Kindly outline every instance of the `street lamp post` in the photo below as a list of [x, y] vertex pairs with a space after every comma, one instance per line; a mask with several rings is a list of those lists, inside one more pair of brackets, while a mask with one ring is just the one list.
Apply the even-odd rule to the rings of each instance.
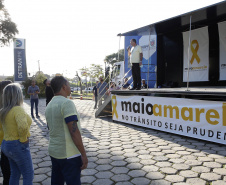
[[39, 75], [40, 73], [40, 61], [39, 63], [40, 60], [37, 61], [38, 63]]

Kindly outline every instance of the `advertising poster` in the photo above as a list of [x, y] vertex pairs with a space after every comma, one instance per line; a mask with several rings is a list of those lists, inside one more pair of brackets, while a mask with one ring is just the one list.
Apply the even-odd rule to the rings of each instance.
[[219, 65], [220, 73], [219, 80], [226, 80], [226, 21], [224, 22], [218, 23], [219, 37], [219, 44], [220, 44], [219, 48], [220, 52], [219, 54], [220, 66]]
[[15, 81], [25, 81], [27, 77], [26, 59], [25, 46], [25, 39], [18, 39], [18, 38], [14, 40], [14, 71]]
[[200, 139], [214, 142], [219, 143], [226, 144], [226, 102], [207, 101], [178, 98], [155, 97], [147, 96], [122, 96], [111, 94], [112, 102], [112, 118], [113, 120], [126, 123], [144, 127], [172, 133]]
[[[189, 31], [185, 32], [183, 32], [184, 54], [183, 71], [183, 82], [187, 82], [187, 81], [193, 82], [208, 81], [209, 79], [209, 42], [208, 31], [208, 27], [204, 27], [199, 29], [193, 30], [191, 32], [191, 40], [190, 49], [189, 46]], [[187, 79], [187, 75], [188, 69], [189, 67], [189, 80]], [[188, 53], [190, 53], [189, 58], [188, 57]], [[189, 64], [188, 66], [188, 62], [189, 60]]]

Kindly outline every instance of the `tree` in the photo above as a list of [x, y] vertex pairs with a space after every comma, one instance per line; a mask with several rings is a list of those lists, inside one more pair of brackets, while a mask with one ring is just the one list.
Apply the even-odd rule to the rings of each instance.
[[100, 78], [98, 77], [103, 76], [103, 69], [101, 65], [97, 64], [91, 64], [90, 69], [90, 78], [95, 79], [96, 78]]
[[3, 4], [4, 0], [0, 0], [0, 46], [2, 47], [9, 44], [11, 40], [13, 40], [16, 34], [18, 34], [17, 25], [13, 22], [12, 21], [8, 12]]
[[14, 82], [14, 74], [13, 76], [9, 76], [4, 80], [10, 80], [10, 81]]
[[[113, 66], [114, 63], [120, 61], [124, 61], [124, 49], [120, 49], [122, 50], [119, 50], [119, 52], [115, 53], [108, 55], [105, 57], [104, 61], [108, 64], [112, 66]], [[118, 54], [119, 53], [119, 61], [118, 58]]]
[[101, 65], [97, 64], [91, 64], [89, 68], [83, 67], [84, 68], [80, 69], [81, 73], [81, 76], [85, 76], [90, 78], [91, 80], [96, 78], [100, 78], [98, 77], [103, 76], [103, 69]]

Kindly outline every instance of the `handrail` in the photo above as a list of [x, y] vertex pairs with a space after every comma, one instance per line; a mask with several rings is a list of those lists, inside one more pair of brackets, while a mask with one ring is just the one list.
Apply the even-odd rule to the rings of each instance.
[[[127, 82], [132, 78], [132, 74], [128, 79]], [[125, 83], [126, 82], [124, 82], [121, 87], [120, 90], [121, 90], [123, 86]], [[128, 86], [127, 90], [129, 88]], [[125, 77], [124, 76], [124, 78], [125, 78]], [[131, 84], [130, 83], [130, 85], [131, 85]]]

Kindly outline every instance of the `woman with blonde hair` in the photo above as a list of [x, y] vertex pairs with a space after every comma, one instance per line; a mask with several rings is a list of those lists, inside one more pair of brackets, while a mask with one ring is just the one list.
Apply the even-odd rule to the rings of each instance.
[[19, 84], [12, 83], [6, 86], [3, 91], [2, 100], [2, 109], [0, 109], [0, 125], [3, 127], [0, 131], [0, 135], [1, 141], [3, 137], [1, 148], [4, 154], [8, 157], [10, 165], [11, 173], [10, 178], [9, 185], [19, 185], [19, 180], [22, 173], [23, 179], [23, 185], [32, 185], [34, 173], [33, 167], [30, 150], [29, 143], [30, 132], [29, 131], [32, 121], [29, 115], [25, 111], [22, 106], [23, 102], [23, 96], [22, 91]]
[[[3, 185], [9, 185], [10, 173], [10, 168], [9, 161], [8, 159], [2, 151], [1, 152], [1, 160], [0, 164], [3, 176]], [[4, 87], [13, 82], [9, 80], [5, 80], [0, 82], [0, 110], [2, 107], [2, 95]], [[2, 142], [2, 138], [0, 138], [0, 146]], [[2, 127], [0, 123], [0, 130], [2, 130]]]

